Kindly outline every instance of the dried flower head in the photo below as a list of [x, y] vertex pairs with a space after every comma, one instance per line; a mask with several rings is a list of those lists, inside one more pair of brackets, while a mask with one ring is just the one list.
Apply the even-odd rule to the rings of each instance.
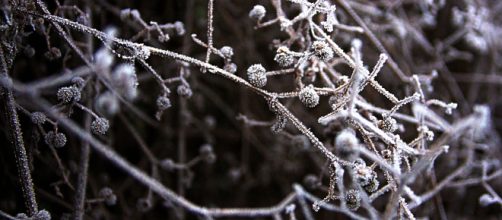
[[259, 21], [264, 18], [264, 17], [266, 13], [266, 9], [261, 5], [255, 5], [251, 11], [249, 13], [249, 17], [255, 20]]
[[233, 48], [229, 46], [224, 46], [218, 51], [220, 51], [224, 58], [231, 59], [234, 54]]
[[255, 65], [251, 65], [247, 70], [248, 79], [250, 83], [254, 86], [258, 87], [262, 87], [266, 85], [267, 81], [266, 71], [264, 67], [260, 64], [253, 64]]
[[166, 96], [159, 96], [156, 101], [157, 108], [162, 111], [167, 109], [171, 107], [172, 105], [170, 99]]
[[57, 95], [58, 100], [64, 103], [76, 102], [80, 101], [81, 97], [81, 93], [79, 89], [77, 87], [73, 86], [69, 86], [67, 87], [63, 87], [58, 90]]
[[319, 96], [315, 90], [312, 84], [311, 84], [301, 89], [301, 91], [299, 93], [299, 98], [302, 103], [307, 107], [312, 108], [318, 105], [319, 103]]
[[328, 61], [333, 58], [334, 54], [332, 53], [334, 53], [332, 49], [326, 42], [322, 41], [315, 41], [312, 45], [312, 49], [314, 53], [314, 55], [323, 61]]
[[100, 134], [102, 135], [106, 134], [106, 133], [109, 128], [109, 121], [105, 118], [96, 118], [91, 124], [91, 131], [96, 134]]
[[62, 133], [55, 133], [54, 131], [50, 131], [45, 134], [45, 143], [54, 147], [58, 148], [62, 147], [66, 145], [67, 140], [66, 136]]
[[44, 124], [47, 120], [47, 118], [45, 114], [41, 112], [35, 112], [31, 113], [31, 119], [32, 123], [37, 124], [35, 125], [40, 125]]
[[360, 206], [361, 201], [360, 192], [356, 190], [352, 189], [346, 192], [345, 198], [347, 205], [348, 208], [352, 210], [357, 210]]
[[203, 160], [207, 163], [214, 163], [216, 159], [216, 155], [214, 154], [212, 145], [208, 144], [205, 144], [201, 146], [199, 150], [199, 153]]
[[388, 117], [382, 120], [379, 120], [377, 123], [378, 127], [384, 131], [392, 133], [393, 132], [397, 130], [398, 126], [397, 127], [397, 122], [394, 118], [390, 117]]
[[191, 97], [193, 93], [191, 89], [188, 85], [182, 84], [177, 87], [177, 91], [178, 95], [179, 95], [184, 98], [189, 98]]
[[39, 211], [31, 218], [34, 220], [51, 220], [51, 216], [49, 212], [46, 210], [44, 209]]
[[282, 46], [277, 49], [276, 54], [274, 58], [274, 62], [275, 61], [282, 67], [287, 67], [293, 64], [294, 62], [294, 58], [292, 54], [290, 53], [288, 48], [284, 46]]

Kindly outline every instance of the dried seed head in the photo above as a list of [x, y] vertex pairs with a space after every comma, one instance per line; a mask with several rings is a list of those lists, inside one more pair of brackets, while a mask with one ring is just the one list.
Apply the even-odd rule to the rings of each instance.
[[32, 113], [31, 114], [31, 119], [32, 123], [33, 123], [37, 125], [41, 125], [47, 121], [47, 119], [46, 115], [41, 112], [34, 112]]
[[220, 50], [220, 51], [224, 57], [225, 58], [229, 59], [234, 55], [233, 48], [229, 46], [223, 46]]
[[319, 101], [319, 96], [315, 90], [312, 84], [310, 84], [302, 89], [299, 94], [299, 98], [302, 103], [307, 107], [312, 108], [318, 105]]
[[371, 182], [376, 176], [376, 172], [374, 171], [369, 167], [365, 165], [356, 165], [353, 170], [354, 177], [357, 182], [362, 186], [366, 186], [371, 183]]
[[91, 124], [91, 131], [96, 134], [100, 134], [102, 135], [106, 134], [106, 133], [109, 128], [109, 121], [105, 118], [96, 118]]
[[102, 197], [105, 201], [106, 205], [111, 206], [115, 205], [117, 200], [117, 198], [112, 189], [108, 187], [105, 187], [101, 189], [98, 194], [101, 199]]
[[106, 69], [110, 67], [113, 63], [114, 61], [114, 57], [110, 52], [109, 50], [105, 48], [101, 48], [94, 54], [94, 58], [96, 65], [99, 69]]
[[379, 182], [376, 177], [372, 179], [371, 180], [368, 185], [365, 185], [364, 188], [367, 192], [372, 193], [378, 190], [379, 184]]
[[67, 141], [66, 136], [62, 133], [56, 133], [53, 131], [49, 131], [45, 136], [45, 143], [54, 147], [59, 148], [65, 146]]
[[266, 13], [266, 9], [261, 5], [255, 5], [251, 11], [249, 13], [249, 17], [255, 20], [259, 21], [264, 18], [264, 17]]
[[175, 162], [171, 159], [167, 158], [168, 159], [163, 159], [160, 163], [161, 168], [167, 171], [171, 171], [175, 169], [176, 167], [176, 166]]
[[306, 187], [313, 190], [314, 189], [318, 188], [321, 184], [317, 176], [312, 174], [306, 175], [303, 181]]
[[247, 69], [247, 71], [248, 79], [251, 84], [256, 87], [262, 87], [266, 85], [267, 81], [266, 71], [264, 67], [260, 64], [255, 64], [251, 66]]
[[326, 42], [322, 41], [316, 41], [312, 44], [312, 48], [314, 52], [314, 55], [318, 57], [320, 60], [324, 61], [328, 61], [333, 58], [333, 51], [332, 49]]
[[51, 220], [51, 216], [49, 212], [46, 210], [44, 209], [39, 211], [31, 218], [34, 220]]
[[397, 121], [394, 118], [388, 117], [383, 120], [379, 120], [377, 123], [378, 127], [384, 131], [392, 133], [396, 131], [398, 127], [397, 125]]
[[119, 64], [114, 70], [112, 74], [112, 79], [115, 86], [120, 92], [123, 96], [129, 100], [136, 98], [137, 94], [137, 90], [138, 82], [136, 72], [134, 66], [131, 64]]
[[292, 140], [292, 144], [298, 149], [305, 150], [310, 148], [311, 144], [310, 140], [304, 135], [295, 135]]
[[189, 98], [191, 97], [193, 93], [190, 87], [184, 84], [177, 86], [177, 91], [178, 95], [179, 95], [184, 98]]
[[278, 48], [275, 56], [274, 59], [281, 67], [286, 67], [291, 65], [294, 63], [294, 59], [293, 55], [289, 53], [289, 49], [286, 47], [282, 46]]
[[156, 101], [156, 103], [158, 110], [162, 111], [167, 109], [171, 107], [172, 106], [170, 100], [167, 96], [159, 96]]
[[496, 202], [496, 199], [492, 196], [488, 194], [483, 194], [479, 199], [479, 201], [480, 205], [485, 207], [486, 206], [490, 205]]
[[183, 22], [179, 21], [177, 21], [174, 23], [174, 27], [176, 31], [176, 32], [179, 36], [184, 35], [186, 32]]
[[214, 154], [212, 145], [209, 144], [205, 144], [200, 147], [199, 152], [200, 155], [206, 163], [214, 163], [216, 159], [216, 155]]
[[281, 132], [285, 127], [287, 124], [288, 120], [285, 116], [278, 114], [277, 113], [276, 119], [274, 123], [271, 127], [272, 132], [277, 133]]
[[73, 77], [71, 80], [71, 81], [76, 87], [81, 88], [85, 85], [85, 80], [81, 77]]
[[224, 65], [224, 70], [230, 73], [235, 73], [237, 70], [237, 65], [234, 63], [228, 63]]
[[96, 98], [95, 105], [96, 109], [109, 116], [115, 115], [120, 109], [120, 105], [118, 100], [116, 96], [112, 93], [110, 92], [106, 92], [101, 94]]
[[76, 102], [80, 101], [81, 97], [81, 93], [79, 89], [77, 87], [73, 86], [68, 86], [70, 87], [63, 87], [58, 90], [57, 95], [58, 100], [64, 103]]
[[354, 148], [359, 144], [359, 140], [355, 135], [354, 131], [350, 129], [344, 129], [346, 130], [342, 130], [337, 136], [335, 140], [335, 143], [336, 147], [345, 148], [349, 148], [353, 149]]
[[346, 192], [345, 198], [347, 205], [348, 208], [352, 210], [357, 210], [360, 206], [361, 198], [359, 192], [359, 191], [352, 189]]

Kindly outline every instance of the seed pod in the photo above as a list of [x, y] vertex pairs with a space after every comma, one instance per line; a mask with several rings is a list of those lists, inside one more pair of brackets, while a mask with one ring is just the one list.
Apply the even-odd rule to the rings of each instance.
[[91, 131], [96, 134], [100, 134], [102, 135], [106, 134], [106, 133], [109, 128], [109, 121], [105, 118], [98, 118], [93, 121], [92, 120], [91, 127]]
[[44, 209], [39, 211], [33, 216], [33, 218], [31, 219], [36, 220], [51, 220], [51, 216], [49, 212], [46, 210]]
[[367, 192], [372, 193], [378, 190], [379, 184], [379, 182], [376, 177], [372, 179], [371, 180], [368, 185], [364, 186], [364, 188]]
[[179, 95], [184, 98], [189, 98], [191, 97], [193, 93], [190, 87], [184, 84], [177, 86], [177, 91], [178, 95]]
[[294, 59], [293, 55], [289, 53], [289, 49], [286, 47], [282, 46], [277, 49], [277, 52], [274, 58], [274, 62], [275, 61], [282, 67], [286, 67], [291, 65], [294, 63]]
[[318, 105], [319, 101], [319, 96], [315, 90], [312, 84], [310, 84], [302, 89], [299, 94], [299, 98], [302, 103], [307, 107], [312, 108]]
[[395, 119], [390, 117], [388, 117], [383, 120], [379, 120], [377, 123], [378, 127], [384, 131], [392, 133], [392, 132], [396, 131], [398, 127]]
[[288, 121], [287, 117], [283, 116], [284, 115], [277, 114], [276, 119], [274, 123], [271, 128], [272, 132], [277, 133], [281, 132], [285, 127], [286, 126]]
[[359, 144], [359, 140], [355, 135], [354, 131], [351, 129], [345, 129], [338, 133], [337, 137], [335, 139], [335, 148], [337, 152], [337, 154], [346, 159], [351, 160], [357, 157], [357, 151], [355, 151], [355, 149]]
[[255, 64], [251, 66], [247, 69], [247, 71], [248, 79], [251, 84], [256, 87], [262, 87], [266, 85], [267, 81], [266, 71], [264, 67], [260, 64]]
[[333, 51], [332, 49], [326, 42], [322, 41], [316, 41], [312, 44], [312, 48], [314, 52], [314, 55], [323, 61], [328, 61], [333, 58]]
[[171, 171], [175, 169], [176, 167], [176, 166], [175, 162], [171, 159], [167, 158], [168, 159], [163, 159], [160, 163], [160, 167], [165, 170], [167, 171]]
[[101, 94], [96, 98], [95, 105], [96, 109], [108, 116], [110, 116], [114, 115], [120, 110], [120, 106], [119, 102], [117, 98], [113, 93], [109, 92], [106, 92]]
[[53, 131], [49, 131], [45, 136], [45, 143], [54, 147], [59, 148], [65, 146], [67, 141], [66, 136], [62, 133], [56, 133]]
[[376, 172], [369, 167], [365, 165], [356, 165], [353, 170], [355, 180], [363, 187], [368, 185], [376, 176]]
[[103, 198], [105, 202], [108, 206], [112, 206], [116, 204], [117, 198], [112, 189], [108, 187], [105, 187], [101, 189], [98, 194], [99, 196], [99, 197]]
[[345, 198], [347, 205], [348, 208], [352, 210], [357, 210], [360, 206], [361, 198], [359, 192], [359, 191], [352, 189], [346, 192]]
[[171, 107], [171, 103], [169, 98], [166, 96], [159, 96], [156, 101], [157, 108], [162, 111], [167, 109]]
[[251, 11], [249, 13], [249, 17], [255, 20], [259, 21], [264, 18], [264, 17], [266, 13], [266, 9], [261, 5], [255, 5]]
[[199, 152], [200, 156], [202, 157], [205, 162], [210, 164], [215, 162], [216, 158], [216, 155], [214, 154], [212, 145], [208, 144], [205, 144], [200, 147]]
[[234, 55], [233, 48], [229, 46], [224, 46], [218, 50], [222, 53], [223, 57], [229, 59]]
[[68, 86], [70, 87], [63, 87], [58, 90], [57, 95], [58, 100], [64, 103], [76, 102], [80, 101], [81, 97], [81, 93], [79, 89], [77, 87], [73, 86]]
[[235, 73], [237, 70], [237, 65], [234, 63], [228, 63], [224, 65], [224, 70], [230, 73]]
[[35, 125], [40, 125], [44, 124], [47, 120], [47, 119], [46, 115], [41, 112], [35, 112], [31, 113], [31, 119], [32, 123], [37, 124]]
[[318, 188], [321, 184], [317, 176], [313, 175], [314, 174], [310, 174], [306, 176], [305, 177], [303, 181], [306, 187], [313, 190], [314, 189]]

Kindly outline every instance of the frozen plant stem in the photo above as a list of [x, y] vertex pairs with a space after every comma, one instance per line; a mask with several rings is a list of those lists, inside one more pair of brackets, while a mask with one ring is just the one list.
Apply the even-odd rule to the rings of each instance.
[[34, 188], [25, 147], [22, 134], [21, 127], [18, 116], [15, 102], [11, 88], [9, 88], [5, 85], [10, 79], [7, 73], [7, 66], [2, 48], [0, 48], [0, 91], [2, 102], [2, 111], [7, 122], [5, 123], [9, 138], [14, 149], [14, 151], [18, 173], [18, 177], [21, 184], [21, 188], [27, 210], [27, 215], [32, 216], [38, 212], [38, 207], [34, 190]]

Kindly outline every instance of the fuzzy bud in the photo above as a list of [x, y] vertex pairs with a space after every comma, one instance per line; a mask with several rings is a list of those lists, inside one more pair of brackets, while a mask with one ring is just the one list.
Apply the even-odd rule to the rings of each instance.
[[40, 125], [44, 124], [47, 120], [47, 119], [46, 115], [41, 112], [35, 112], [31, 113], [31, 119], [32, 123], [37, 124], [35, 125]]
[[259, 21], [264, 18], [266, 13], [266, 9], [261, 5], [255, 5], [251, 11], [249, 13], [249, 17], [255, 20]]
[[287, 67], [293, 64], [294, 63], [294, 59], [293, 55], [289, 53], [289, 49], [286, 47], [282, 46], [278, 48], [275, 56], [274, 59], [281, 67]]
[[492, 196], [488, 194], [483, 194], [479, 199], [479, 201], [480, 205], [485, 207], [491, 205], [491, 204], [496, 202], [496, 199]]
[[112, 206], [116, 204], [117, 198], [112, 189], [108, 187], [105, 187], [101, 189], [98, 194], [99, 194], [99, 197], [103, 198], [108, 206]]
[[216, 155], [214, 154], [212, 145], [208, 144], [205, 144], [200, 147], [199, 152], [200, 155], [206, 163], [214, 163], [216, 159]]
[[346, 192], [345, 198], [347, 205], [348, 208], [352, 210], [356, 210], [360, 207], [361, 199], [359, 192], [359, 191], [352, 189]]
[[264, 67], [260, 64], [255, 64], [251, 66], [247, 69], [247, 71], [248, 79], [251, 84], [256, 87], [262, 87], [266, 85], [267, 81], [266, 71]]
[[39, 211], [31, 218], [34, 220], [51, 220], [51, 216], [49, 212], [46, 210], [44, 209]]
[[362, 186], [366, 186], [370, 184], [373, 179], [376, 178], [376, 172], [374, 171], [369, 167], [365, 165], [356, 165], [353, 170], [354, 177], [358, 183]]
[[381, 129], [386, 132], [388, 132], [392, 133], [397, 130], [398, 126], [397, 127], [397, 122], [394, 118], [388, 117], [383, 120], [379, 120], [377, 123], [377, 126]]
[[76, 102], [80, 101], [81, 97], [81, 93], [79, 89], [77, 87], [73, 86], [68, 86], [70, 87], [63, 87], [58, 90], [57, 95], [58, 100], [64, 103]]
[[193, 94], [193, 93], [190, 87], [184, 84], [177, 86], [177, 91], [178, 95], [179, 95], [184, 98], [190, 98]]
[[106, 133], [109, 128], [109, 121], [105, 118], [96, 118], [91, 124], [91, 131], [96, 134], [100, 134], [102, 135], [106, 134]]
[[228, 63], [224, 65], [224, 70], [228, 72], [233, 74], [233, 73], [237, 72], [237, 65], [234, 63]]
[[167, 109], [171, 107], [172, 105], [169, 98], [166, 96], [159, 96], [156, 101], [157, 108], [162, 111]]
[[220, 51], [224, 58], [229, 59], [234, 55], [233, 48], [229, 46], [224, 46], [218, 51]]
[[175, 169], [176, 168], [176, 164], [172, 159], [166, 158], [168, 159], [162, 159], [164, 160], [160, 161], [160, 167], [165, 170], [167, 171], [171, 171]]
[[95, 102], [95, 106], [98, 110], [107, 115], [111, 116], [116, 114], [120, 109], [120, 104], [117, 98], [113, 93], [109, 92], [105, 92], [105, 93], [99, 95], [96, 100]]
[[62, 133], [56, 133], [53, 131], [49, 131], [45, 136], [45, 143], [54, 147], [59, 148], [65, 146], [67, 141], [66, 136]]
[[314, 55], [323, 61], [328, 61], [333, 58], [334, 54], [332, 49], [326, 42], [322, 41], [316, 41], [312, 44], [312, 48], [314, 52]]
[[370, 180], [369, 184], [365, 185], [364, 188], [367, 192], [372, 193], [378, 190], [379, 184], [379, 182], [376, 177]]
[[319, 103], [319, 96], [315, 90], [312, 84], [305, 87], [300, 91], [299, 96], [300, 101], [307, 107], [312, 108], [318, 105]]

